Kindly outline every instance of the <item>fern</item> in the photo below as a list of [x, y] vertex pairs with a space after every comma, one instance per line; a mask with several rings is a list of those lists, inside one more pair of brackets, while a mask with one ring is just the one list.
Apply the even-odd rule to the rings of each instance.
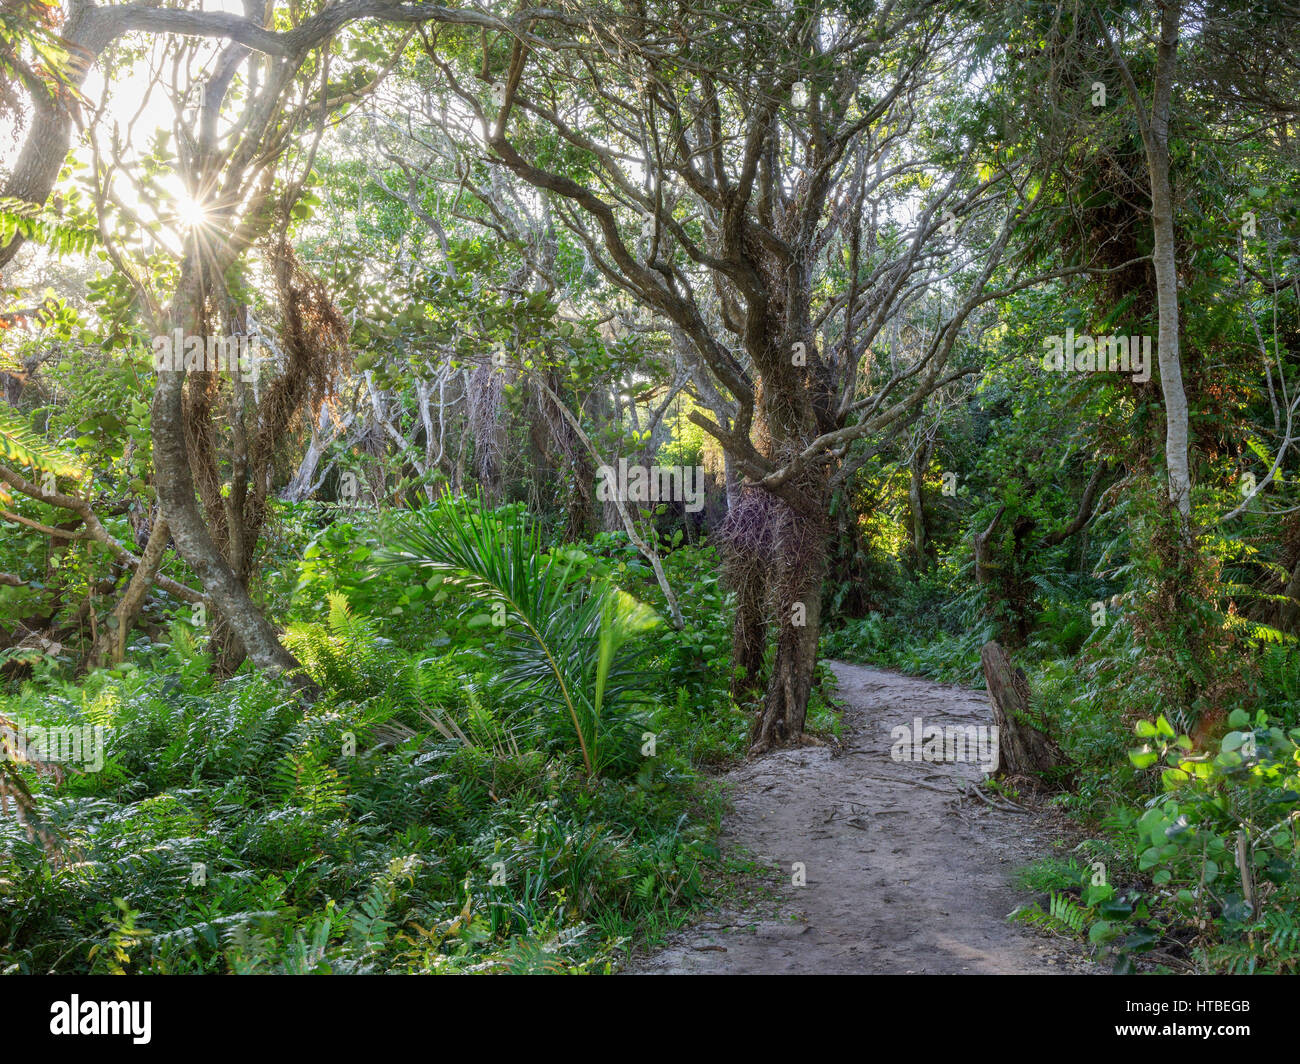
[[296, 655], [312, 678], [323, 688], [353, 699], [362, 700], [388, 691], [395, 679], [394, 658], [389, 641], [380, 637], [372, 619], [351, 610], [346, 595], [330, 592], [328, 617], [325, 624], [307, 623], [292, 626], [285, 636], [285, 644]]
[[412, 882], [420, 863], [419, 858], [408, 856], [392, 859], [387, 868], [376, 880], [350, 916], [349, 937], [354, 952], [363, 958], [372, 956], [382, 948], [393, 925], [386, 917], [396, 897], [400, 881]]
[[1082, 935], [1094, 916], [1092, 909], [1084, 906], [1071, 894], [1053, 890], [1049, 896], [1049, 909], [1045, 913], [1037, 903], [1017, 909], [1009, 918], [1011, 922], [1035, 927], [1047, 931], [1077, 937]]
[[0, 406], [0, 453], [7, 460], [29, 468], [78, 481], [85, 479], [89, 473], [74, 458], [62, 450], [51, 445], [34, 433], [23, 418], [9, 406]]
[[17, 236], [47, 248], [59, 255], [78, 253], [85, 254], [93, 248], [98, 238], [95, 230], [68, 226], [49, 216], [41, 205], [12, 197], [0, 197], [0, 247], [7, 245]]
[[557, 954], [555, 943], [529, 938], [518, 938], [512, 942], [511, 948], [505, 959], [504, 965], [507, 973], [514, 975], [545, 974], [556, 974], [564, 971], [565, 965], [564, 958]]
[[334, 767], [324, 763], [312, 749], [296, 751], [285, 757], [277, 766], [275, 779], [277, 787], [290, 798], [294, 804], [314, 814], [340, 813], [346, 809], [346, 785]]
[[1076, 934], [1082, 934], [1090, 918], [1090, 912], [1081, 905], [1070, 895], [1063, 892], [1051, 892], [1049, 915]]
[[1300, 921], [1289, 912], [1280, 909], [1267, 912], [1254, 927], [1237, 941], [1220, 944], [1209, 952], [1209, 959], [1214, 966], [1233, 974], [1295, 974], [1300, 971]]
[[1275, 952], [1294, 955], [1291, 959], [1292, 966], [1300, 957], [1300, 925], [1290, 913], [1283, 911], [1273, 911], [1266, 916], [1265, 922], [1268, 929], [1270, 946]]
[[326, 903], [324, 913], [309, 926], [307, 937], [297, 928], [280, 951], [267, 936], [259, 934], [247, 926], [253, 918], [269, 914], [250, 914], [243, 926], [230, 929], [227, 958], [232, 970], [238, 974], [274, 972], [285, 974], [331, 973], [342, 974], [362, 974], [373, 970], [374, 959], [387, 944], [393, 925], [389, 914], [402, 882], [412, 882], [421, 860], [416, 856], [392, 858], [359, 901], [346, 911], [332, 900]]

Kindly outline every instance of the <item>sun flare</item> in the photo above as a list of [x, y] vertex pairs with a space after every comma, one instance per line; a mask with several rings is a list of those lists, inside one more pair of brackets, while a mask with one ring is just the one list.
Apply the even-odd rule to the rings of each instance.
[[177, 221], [184, 231], [190, 231], [197, 228], [201, 228], [207, 223], [209, 215], [208, 205], [186, 192], [182, 192], [174, 199], [174, 209]]

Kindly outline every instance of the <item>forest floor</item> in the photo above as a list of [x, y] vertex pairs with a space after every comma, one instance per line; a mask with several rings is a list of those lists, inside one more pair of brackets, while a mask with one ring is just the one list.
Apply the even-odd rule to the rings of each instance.
[[[1081, 945], [1007, 922], [1008, 913], [1034, 896], [1015, 888], [1014, 870], [1052, 852], [1051, 840], [1070, 836], [1070, 826], [1054, 808], [1040, 804], [1026, 812], [998, 810], [962, 789], [984, 777], [977, 763], [895, 763], [890, 729], [921, 717], [925, 725], [992, 725], [986, 693], [834, 661], [845, 726], [841, 746], [805, 746], [777, 751], [735, 768], [724, 776], [734, 808], [723, 824], [723, 846], [731, 853], [749, 856], [757, 872], [746, 889], [721, 891], [718, 908], [684, 930], [673, 933], [663, 949], [633, 957], [625, 971], [644, 974], [991, 973], [1014, 974], [1101, 973]], [[806, 886], [793, 885], [795, 862], [805, 865]]]

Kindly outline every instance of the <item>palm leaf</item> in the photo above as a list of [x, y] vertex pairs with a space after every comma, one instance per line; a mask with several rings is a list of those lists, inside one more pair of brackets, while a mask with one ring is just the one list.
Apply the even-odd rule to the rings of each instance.
[[449, 499], [415, 514], [397, 532], [393, 547], [375, 554], [376, 565], [403, 565], [447, 573], [460, 589], [501, 610], [516, 629], [507, 632], [498, 651], [505, 665], [499, 678], [506, 687], [520, 689], [563, 708], [571, 721], [589, 776], [599, 768], [597, 728], [608, 707], [629, 698], [639, 677], [622, 652], [630, 639], [661, 622], [653, 610], [604, 581], [574, 588], [572, 559], [543, 552], [537, 527], [526, 519], [505, 519], [478, 511], [467, 501]]

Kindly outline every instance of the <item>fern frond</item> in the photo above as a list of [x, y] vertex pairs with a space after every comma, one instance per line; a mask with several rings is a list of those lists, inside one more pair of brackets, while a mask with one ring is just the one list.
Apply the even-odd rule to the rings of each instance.
[[1082, 933], [1089, 918], [1088, 912], [1071, 896], [1065, 893], [1053, 891], [1050, 896], [1049, 915], [1064, 925], [1076, 934]]
[[39, 437], [13, 409], [6, 406], [0, 406], [0, 453], [8, 460], [29, 468], [76, 480], [85, 479], [89, 474], [75, 458]]
[[60, 255], [90, 252], [99, 236], [93, 229], [85, 229], [68, 226], [46, 214], [45, 209], [38, 204], [12, 197], [0, 197], [0, 246], [5, 246], [17, 236], [41, 245]]

